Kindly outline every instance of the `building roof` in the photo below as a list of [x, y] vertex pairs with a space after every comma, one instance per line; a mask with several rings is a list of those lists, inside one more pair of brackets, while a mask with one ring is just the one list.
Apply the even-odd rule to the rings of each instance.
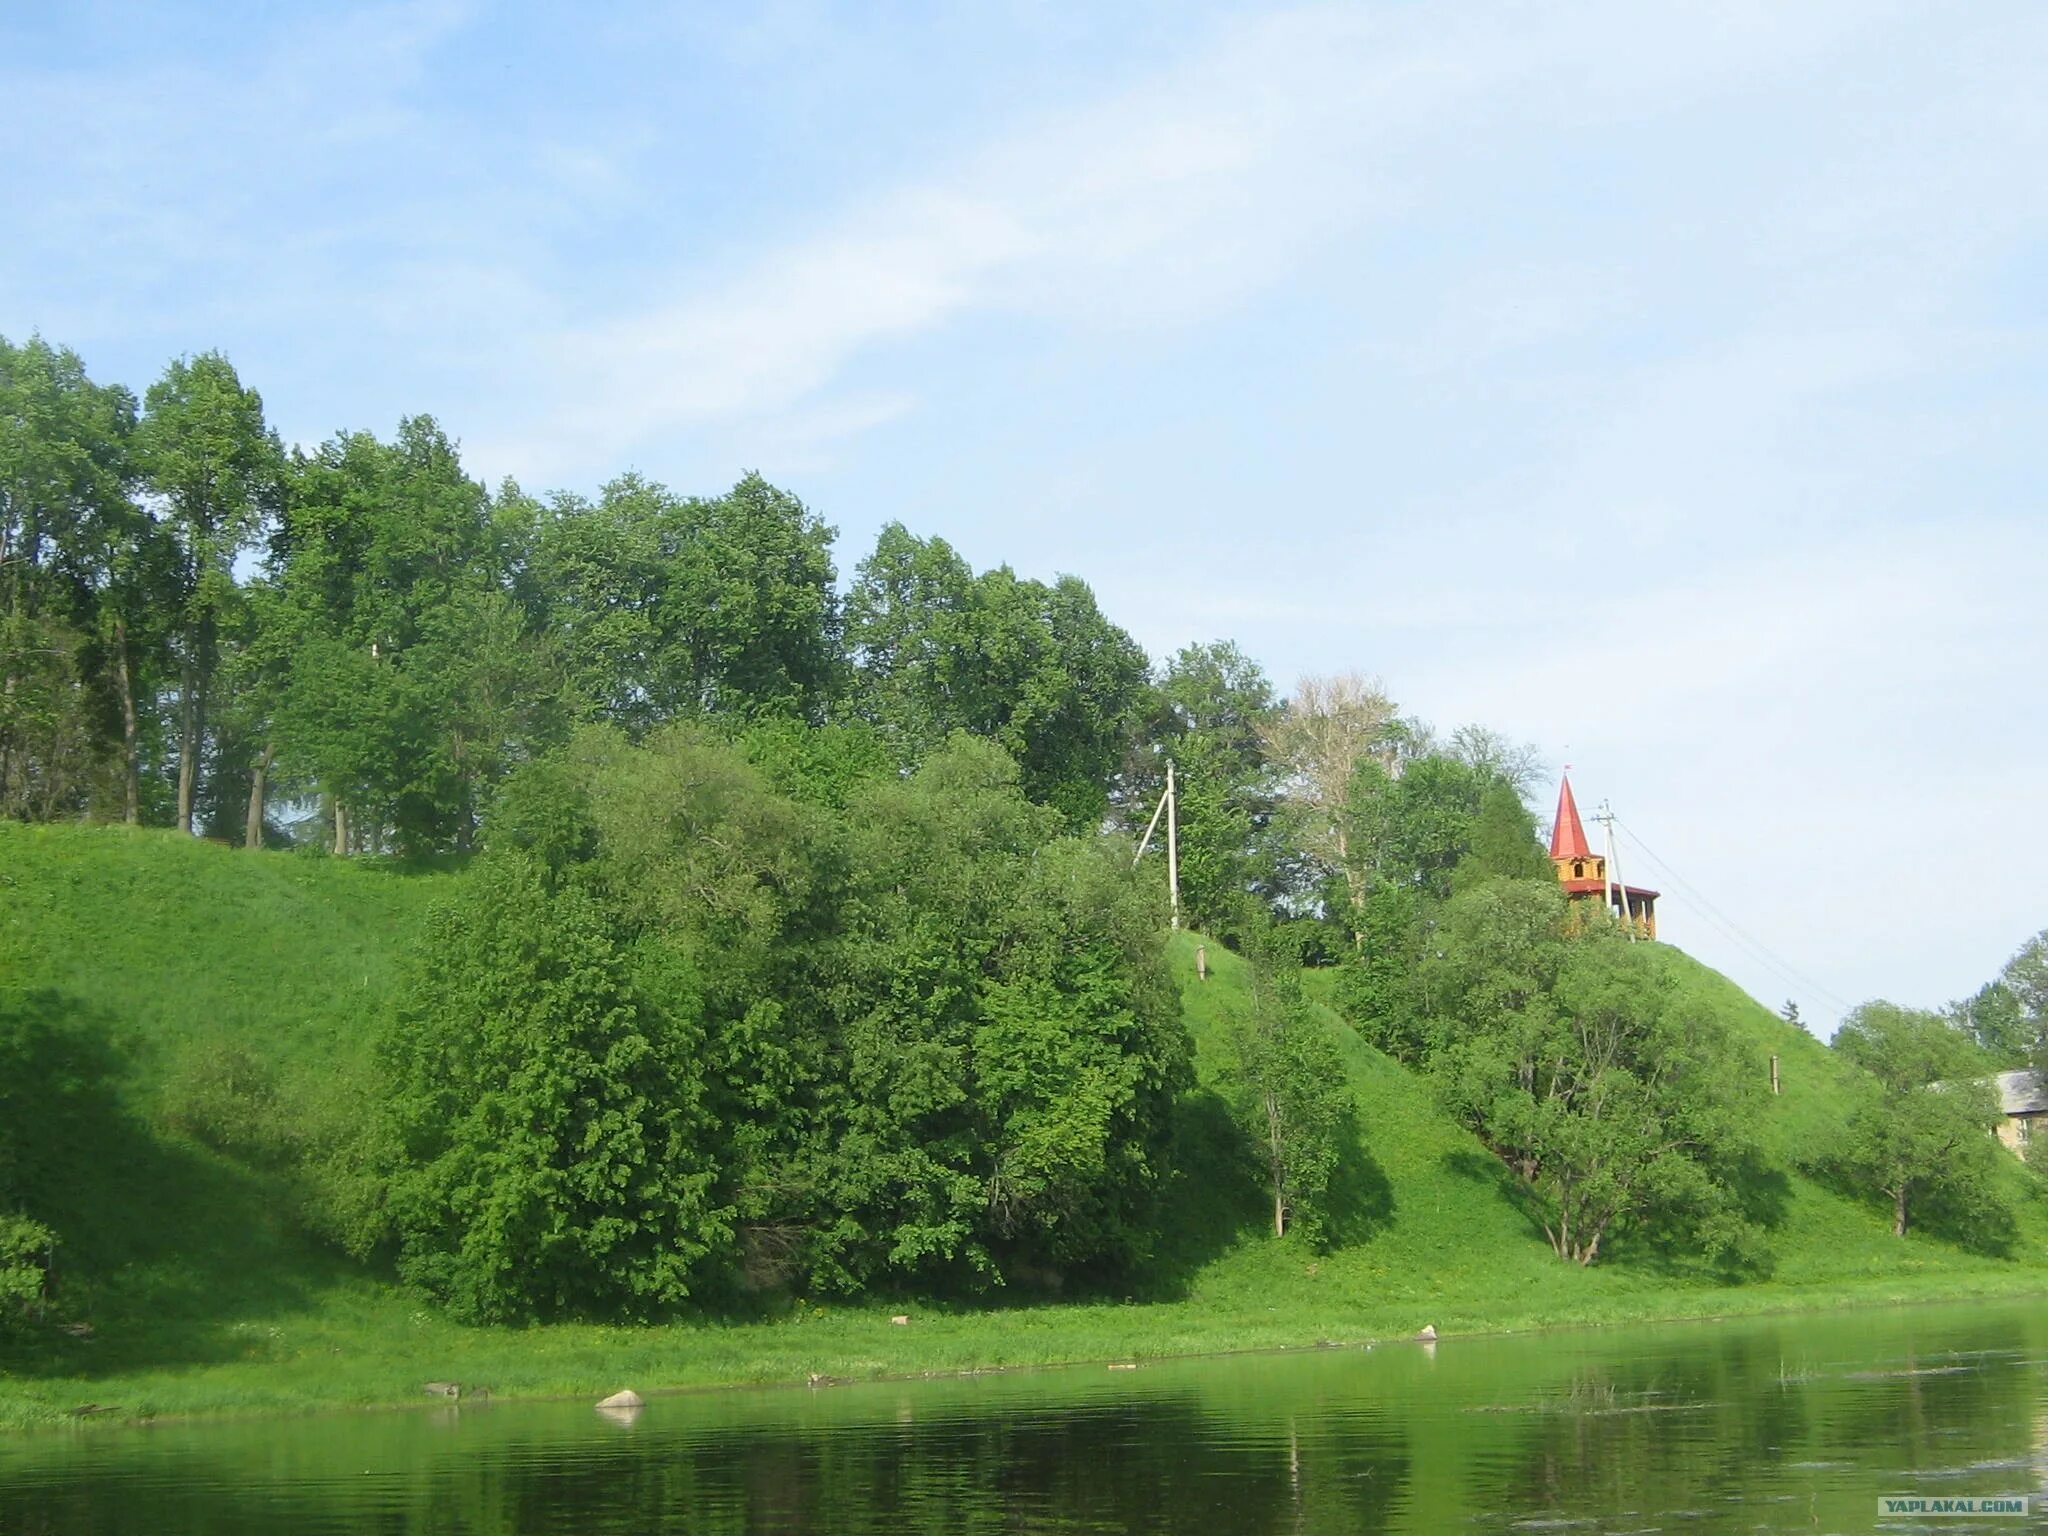
[[1997, 1073], [1994, 1080], [1999, 1095], [2001, 1111], [2008, 1116], [2039, 1113], [2048, 1110], [2048, 1085], [2044, 1085], [2039, 1075], [2028, 1068]]
[[[1560, 888], [1568, 895], [1583, 895], [1600, 893], [1609, 888], [1608, 883], [1601, 878], [1568, 878], [1560, 880]], [[1612, 889], [1625, 891], [1631, 901], [1656, 899], [1661, 893], [1655, 890], [1616, 883]]]
[[1559, 801], [1551, 839], [1550, 854], [1552, 859], [1592, 857], [1568, 777], [1561, 778]]

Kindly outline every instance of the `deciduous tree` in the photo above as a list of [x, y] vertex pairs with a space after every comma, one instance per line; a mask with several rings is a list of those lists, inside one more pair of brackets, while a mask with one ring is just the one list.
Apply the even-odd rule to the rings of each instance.
[[1734, 1194], [1734, 1172], [1749, 1150], [1746, 1101], [1754, 1075], [1735, 1041], [1715, 1015], [1672, 996], [1649, 947], [1633, 945], [1610, 923], [1566, 929], [1563, 898], [1552, 883], [1494, 878], [1459, 893], [1446, 906], [1440, 1022], [1430, 1064], [1448, 1103], [1520, 1178], [1559, 1257], [1588, 1266], [1614, 1233], [1633, 1225], [1677, 1230], [1710, 1252], [1739, 1253], [1753, 1240]]
[[1905, 1236], [1918, 1202], [1933, 1200], [1973, 1213], [1982, 1228], [2003, 1210], [1992, 1177], [1999, 1151], [1991, 1134], [2000, 1114], [1987, 1074], [1990, 1064], [1967, 1037], [1936, 1014], [1877, 1001], [1856, 1008], [1836, 1031], [1832, 1047], [1869, 1073], [1873, 1086], [1853, 1113], [1835, 1162], [1847, 1174], [1889, 1200], [1895, 1235]]
[[223, 616], [235, 595], [234, 559], [252, 543], [281, 506], [284, 460], [278, 441], [265, 423], [260, 395], [243, 385], [225, 357], [211, 352], [173, 362], [147, 394], [136, 447], [147, 486], [157, 499], [176, 553], [177, 609], [174, 631], [179, 673], [177, 827], [190, 833]]
[[1269, 952], [1255, 962], [1249, 1004], [1229, 1022], [1231, 1065], [1226, 1096], [1263, 1172], [1271, 1201], [1274, 1236], [1294, 1230], [1312, 1243], [1321, 1237], [1328, 1216], [1327, 1196], [1339, 1162], [1341, 1137], [1349, 1133], [1355, 1109], [1344, 1067], [1328, 1029], [1305, 1002], [1297, 968]]
[[384, 1041], [392, 1160], [388, 1197], [401, 1274], [471, 1322], [508, 1322], [569, 1315], [655, 1316], [671, 1311], [715, 1277], [732, 1235], [702, 1074], [703, 1040], [692, 977], [671, 952], [637, 953], [617, 945], [598, 907], [572, 884], [550, 889], [538, 863], [506, 852], [486, 859], [462, 894], [435, 914], [409, 984]]

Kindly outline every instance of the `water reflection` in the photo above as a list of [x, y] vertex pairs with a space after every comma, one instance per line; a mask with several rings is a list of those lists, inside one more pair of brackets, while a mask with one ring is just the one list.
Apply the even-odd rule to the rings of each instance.
[[[511, 1406], [0, 1441], [0, 1532], [929, 1532], [1058, 1531], [1239, 1533], [1488, 1530], [1871, 1530], [1882, 1493], [2040, 1494], [2048, 1460], [2048, 1334], [2040, 1306], [2008, 1304], [1501, 1340], [1446, 1340], [1433, 1360], [1415, 1345], [1294, 1357], [1180, 1363], [1127, 1374], [1079, 1371], [937, 1383], [658, 1398], [635, 1419], [613, 1423], [581, 1405]], [[2048, 1527], [1998, 1519], [1982, 1529]]]

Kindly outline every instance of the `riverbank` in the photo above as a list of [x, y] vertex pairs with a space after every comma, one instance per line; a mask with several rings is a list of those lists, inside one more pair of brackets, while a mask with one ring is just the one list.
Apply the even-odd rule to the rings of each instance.
[[[422, 1406], [427, 1382], [454, 1383], [468, 1399], [598, 1398], [625, 1386], [645, 1395], [767, 1385], [822, 1388], [845, 1382], [1405, 1342], [1427, 1323], [1446, 1339], [1551, 1329], [1727, 1318], [2048, 1294], [2048, 1274], [2030, 1267], [1988, 1266], [1980, 1272], [1906, 1273], [1835, 1282], [1643, 1289], [1625, 1283], [1590, 1284], [1577, 1296], [1423, 1296], [1376, 1302], [1331, 1294], [1310, 1308], [1298, 1296], [1260, 1310], [1197, 1295], [1179, 1303], [1062, 1304], [983, 1311], [806, 1306], [775, 1322], [632, 1328], [568, 1324], [522, 1330], [462, 1329], [422, 1310], [399, 1310], [389, 1294], [337, 1294], [308, 1314], [228, 1324], [208, 1340], [218, 1357], [172, 1366], [0, 1380], [0, 1428], [10, 1430]], [[1310, 1257], [1299, 1263], [1304, 1289], [1314, 1289], [1322, 1266]]]
[[[61, 1234], [53, 1315], [25, 1337], [0, 1339], [0, 1429], [418, 1405], [430, 1380], [504, 1398], [599, 1397], [626, 1385], [642, 1393], [1156, 1359], [1406, 1338], [1425, 1323], [1457, 1335], [2048, 1293], [2048, 1187], [2014, 1159], [2001, 1168], [2014, 1223], [1990, 1252], [1964, 1246], [1977, 1232], [1891, 1234], [1887, 1208], [1812, 1175], [1846, 1119], [1852, 1067], [1681, 953], [1658, 947], [1684, 1006], [1713, 1010], [1778, 1067], [1783, 1090], [1759, 1102], [1756, 1129], [1766, 1163], [1746, 1189], [1771, 1250], [1768, 1268], [1732, 1285], [1697, 1260], [1619, 1239], [1587, 1270], [1555, 1258], [1507, 1172], [1441, 1107], [1431, 1086], [1319, 1007], [1355, 1097], [1357, 1134], [1334, 1192], [1329, 1252], [1271, 1238], [1268, 1198], [1216, 1096], [1228, 1067], [1224, 1023], [1246, 994], [1242, 963], [1212, 943], [1201, 980], [1190, 933], [1171, 944], [1201, 1081], [1187, 1096], [1154, 1260], [1123, 1302], [1045, 1298], [977, 1308], [882, 1298], [851, 1306], [763, 1302], [759, 1319], [638, 1328], [560, 1325], [521, 1330], [465, 1328], [312, 1238], [292, 1220], [292, 1172], [266, 1163], [266, 1147], [203, 1134], [228, 1089], [256, 1068], [269, 1118], [346, 1091], [360, 1070], [404, 937], [451, 876], [281, 855], [250, 855], [150, 834], [0, 826], [0, 859], [15, 882], [0, 922], [24, 1039], [37, 1045], [40, 1089], [15, 1095], [45, 1202], [35, 1213]], [[1328, 973], [1309, 974], [1310, 997], [1327, 997]]]

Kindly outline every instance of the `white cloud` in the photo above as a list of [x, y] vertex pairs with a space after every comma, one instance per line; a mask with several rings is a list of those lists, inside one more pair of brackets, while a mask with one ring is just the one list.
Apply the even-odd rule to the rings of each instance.
[[665, 432], [772, 415], [827, 389], [866, 351], [983, 313], [1019, 315], [1090, 328], [1194, 323], [1282, 276], [1315, 247], [1428, 196], [1428, 151], [1462, 154], [1505, 119], [1585, 126], [1668, 105], [1668, 93], [1707, 97], [1826, 45], [1872, 17], [1866, 6], [1699, 6], [1649, 14], [1619, 3], [1575, 10], [1501, 7], [1452, 22], [1439, 10], [1376, 14], [1348, 6], [1303, 6], [1232, 25], [1173, 67], [1085, 110], [1036, 123], [938, 166], [921, 182], [863, 198], [814, 231], [722, 275], [689, 269], [671, 277], [669, 293], [627, 304], [615, 318], [557, 336], [547, 349], [563, 369], [565, 411], [540, 411], [524, 441], [535, 460], [562, 465], [602, 459]]

